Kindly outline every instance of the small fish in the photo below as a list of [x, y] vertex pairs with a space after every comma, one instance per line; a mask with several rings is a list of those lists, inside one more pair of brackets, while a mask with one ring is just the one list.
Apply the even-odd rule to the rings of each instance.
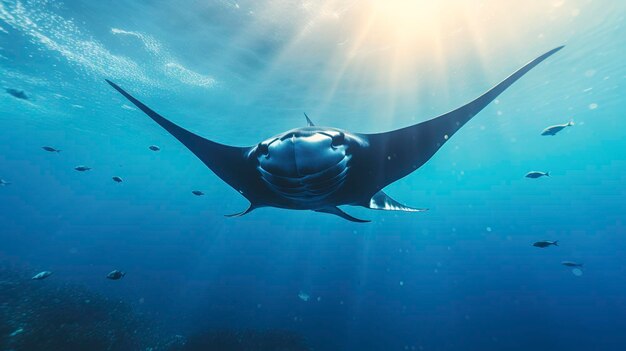
[[23, 333], [24, 331], [24, 329], [20, 327], [20, 328], [17, 329], [10, 334], [9, 335], [10, 337], [14, 337], [18, 335]]
[[114, 280], [118, 280], [122, 278], [126, 275], [126, 273], [118, 270], [114, 270], [107, 274], [106, 278], [109, 279]]
[[43, 146], [42, 149], [49, 152], [54, 152], [58, 153], [62, 151], [62, 150], [57, 149], [53, 147], [47, 146]]
[[306, 302], [310, 299], [310, 295], [302, 291], [300, 291], [298, 295], [298, 296], [302, 301]]
[[115, 182], [119, 183], [123, 182], [123, 179], [122, 178], [118, 176], [114, 176], [113, 178], [112, 176], [112, 180]]
[[534, 243], [533, 246], [541, 248], [545, 248], [551, 246], [551, 245], [558, 246], [558, 241], [550, 241], [546, 240], [544, 241], [539, 241]]
[[151, 145], [150, 147], [149, 145], [149, 149], [156, 152], [156, 151], [160, 151], [160, 147], [155, 145]]
[[0, 186], [6, 186], [11, 184], [11, 182], [9, 182], [3, 179], [0, 179]]
[[582, 268], [584, 264], [571, 261], [562, 261], [561, 264], [568, 267], [575, 267]]
[[53, 273], [50, 271], [43, 271], [30, 278], [33, 280], [42, 280], [48, 278]]
[[534, 179], [539, 178], [544, 176], [548, 177], [550, 176], [549, 172], [533, 171], [529, 171], [525, 176], [526, 178], [530, 178]]
[[91, 170], [91, 168], [86, 166], [81, 165], [74, 168], [77, 171], [83, 172]]
[[27, 95], [26, 95], [24, 91], [10, 88], [5, 88], [6, 92], [14, 97], [20, 99], [27, 100], [29, 99]]
[[203, 196], [204, 194], [204, 192], [197, 190], [193, 190], [192, 193], [193, 194], [197, 196]]
[[541, 135], [546, 136], [553, 136], [565, 128], [574, 125], [574, 121], [569, 121], [568, 123], [557, 125], [550, 126], [546, 128], [542, 131]]

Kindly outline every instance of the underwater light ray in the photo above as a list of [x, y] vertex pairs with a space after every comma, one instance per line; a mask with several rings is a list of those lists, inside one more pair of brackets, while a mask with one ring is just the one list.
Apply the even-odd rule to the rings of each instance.
[[[299, 14], [303, 16], [298, 19], [299, 27], [296, 28], [296, 32], [284, 43], [280, 46], [280, 50], [272, 59], [256, 79], [256, 83], [251, 89], [252, 100], [266, 91], [266, 85], [271, 83], [277, 76], [281, 76], [280, 72], [284, 71], [286, 66], [299, 60], [308, 60], [307, 53], [315, 52], [315, 46], [320, 44], [313, 39], [320, 39], [316, 36], [321, 27], [321, 23], [331, 20], [336, 21], [347, 11], [354, 2], [350, 2], [346, 5], [342, 6], [336, 5], [342, 1], [330, 0], [322, 3], [318, 6], [312, 7], [301, 8]], [[325, 72], [320, 72], [313, 78], [317, 79], [307, 81], [307, 86], [316, 85]], [[276, 11], [283, 6], [279, 2], [273, 5], [275, 7], [267, 10], [268, 14]], [[335, 14], [330, 19], [329, 13]]]
[[334, 73], [334, 78], [321, 101], [326, 101], [326, 105], [333, 99], [349, 68], [354, 63], [358, 53], [366, 39], [372, 27], [374, 20], [372, 16], [368, 16], [361, 27], [356, 36], [352, 41], [348, 40], [351, 43], [350, 48], [346, 53], [340, 53], [341, 49], [338, 49], [341, 60], [338, 70]]

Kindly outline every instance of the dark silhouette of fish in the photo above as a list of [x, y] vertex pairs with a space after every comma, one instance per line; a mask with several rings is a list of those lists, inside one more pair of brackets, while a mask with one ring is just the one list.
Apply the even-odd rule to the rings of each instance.
[[57, 149], [53, 147], [47, 146], [43, 146], [42, 149], [49, 152], [53, 152], [60, 153], [62, 150]]
[[533, 246], [541, 248], [545, 248], [551, 246], [558, 246], [558, 241], [550, 241], [544, 240], [546, 241], [539, 241], [534, 243]]
[[112, 176], [112, 180], [115, 182], [119, 183], [123, 182], [123, 179], [122, 178], [118, 176], [114, 176], [113, 178]]
[[316, 126], [306, 115], [307, 127], [293, 129], [248, 147], [237, 147], [220, 144], [192, 133], [158, 114], [111, 81], [107, 80], [110, 85], [187, 147], [218, 176], [250, 201], [249, 207], [242, 212], [227, 216], [241, 216], [259, 207], [272, 207], [330, 213], [354, 222], [368, 222], [351, 216], [337, 207], [343, 205], [361, 206], [372, 209], [397, 211], [418, 212], [426, 210], [403, 205], [389, 196], [382, 190], [388, 185], [408, 175], [422, 166], [466, 123], [512, 84], [538, 64], [562, 48], [558, 47], [536, 58], [479, 97], [465, 105], [433, 119], [411, 126], [388, 132], [372, 134], [354, 133], [335, 128]]
[[159, 147], [155, 145], [151, 145], [150, 147], [149, 145], [149, 149], [153, 151], [160, 151], [160, 147]]
[[530, 171], [524, 177], [534, 179], [539, 178], [544, 176], [548, 177], [550, 176], [549, 172], [534, 171]]
[[26, 100], [30, 99], [29, 98], [23, 90], [19, 90], [11, 88], [6, 88], [5, 91], [9, 94], [16, 98]]
[[83, 172], [91, 170], [91, 168], [86, 166], [81, 165], [79, 166], [78, 166], [74, 168], [76, 171]]
[[582, 268], [583, 266], [583, 264], [582, 263], [578, 263], [571, 261], [562, 261], [561, 264], [568, 267]]
[[197, 190], [193, 190], [192, 193], [197, 196], [203, 196], [204, 194], [204, 192]]

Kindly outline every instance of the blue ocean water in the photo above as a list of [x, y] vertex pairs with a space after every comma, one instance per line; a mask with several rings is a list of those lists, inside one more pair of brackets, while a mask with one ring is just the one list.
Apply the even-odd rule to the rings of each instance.
[[[30, 275], [47, 269], [54, 273], [49, 279], [28, 284], [74, 284], [129, 305], [135, 312], [157, 320], [168, 333], [186, 336], [209, 330], [287, 330], [303, 337], [312, 350], [617, 350], [626, 349], [626, 200], [626, 140], [623, 119], [626, 109], [626, 38], [624, 34], [625, 3], [593, 0], [509, 1], [362, 1], [103, 1], [1, 0], [0, 9], [0, 178], [11, 183], [0, 187], [0, 255], [1, 265], [17, 267]], [[459, 131], [424, 167], [387, 187], [385, 191], [402, 203], [430, 209], [423, 213], [386, 212], [346, 206], [343, 210], [372, 223], [353, 223], [329, 214], [262, 208], [237, 219], [222, 216], [243, 210], [248, 202], [203, 165], [194, 155], [104, 82], [114, 80], [158, 112], [194, 132], [223, 144], [248, 146], [289, 129], [305, 126], [304, 111], [318, 124], [364, 133], [387, 131], [430, 119], [472, 100], [535, 57], [562, 44], [565, 48], [529, 72]], [[546, 126], [576, 122], [553, 137], [539, 135]], [[560, 261], [583, 262], [582, 276], [576, 275]], [[103, 278], [113, 268], [128, 272], [119, 282]], [[550, 177], [528, 179], [523, 176], [530, 170], [550, 171]], [[532, 242], [558, 239], [559, 247], [535, 248]], [[7, 89], [24, 90], [27, 100], [3, 92]], [[43, 151], [42, 145], [61, 149], [60, 154]], [[93, 168], [83, 173], [73, 170], [78, 164]], [[159, 153], [147, 149], [158, 144]]]

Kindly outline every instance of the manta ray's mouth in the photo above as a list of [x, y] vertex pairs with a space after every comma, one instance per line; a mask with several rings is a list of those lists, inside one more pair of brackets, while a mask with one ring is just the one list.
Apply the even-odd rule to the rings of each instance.
[[271, 189], [285, 197], [295, 200], [302, 199], [313, 200], [325, 198], [335, 192], [345, 181], [349, 168], [350, 155], [346, 155], [343, 159], [336, 164], [328, 168], [312, 174], [292, 177], [279, 175], [271, 173], [259, 166], [258, 169], [264, 182], [269, 185]]

